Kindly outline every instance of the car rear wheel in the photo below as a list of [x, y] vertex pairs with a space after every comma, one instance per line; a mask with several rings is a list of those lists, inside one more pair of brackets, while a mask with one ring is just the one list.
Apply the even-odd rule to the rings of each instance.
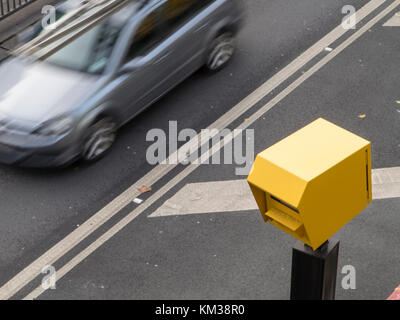
[[95, 161], [99, 159], [105, 155], [110, 149], [114, 142], [116, 138], [116, 124], [109, 118], [102, 118], [89, 127], [87, 136], [84, 143], [82, 157], [84, 161], [91, 162]]
[[206, 66], [205, 64], [206, 69], [212, 72], [218, 71], [226, 66], [230, 61], [235, 52], [235, 40], [232, 33], [226, 32], [215, 38], [210, 47], [209, 53], [207, 57]]

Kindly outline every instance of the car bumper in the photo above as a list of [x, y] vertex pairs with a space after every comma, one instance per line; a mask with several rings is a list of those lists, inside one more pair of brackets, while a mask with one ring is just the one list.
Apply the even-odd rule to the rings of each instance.
[[[2, 164], [36, 168], [55, 167], [63, 166], [73, 161], [79, 154], [79, 150], [71, 143], [67, 143], [67, 139], [65, 137], [59, 138], [42, 138], [36, 139], [31, 136], [27, 136], [22, 139], [19, 137], [18, 141], [11, 139], [9, 135], [4, 137], [0, 136], [0, 163]], [[25, 144], [20, 140], [26, 140]]]

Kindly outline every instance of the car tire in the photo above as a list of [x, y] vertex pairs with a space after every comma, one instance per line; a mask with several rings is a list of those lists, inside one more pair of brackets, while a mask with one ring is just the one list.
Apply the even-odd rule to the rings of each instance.
[[235, 44], [235, 40], [233, 34], [229, 32], [224, 32], [215, 38], [211, 44], [206, 59], [205, 67], [207, 71], [212, 72], [216, 72], [220, 70], [226, 66], [231, 60], [235, 52], [236, 47]]
[[89, 128], [84, 141], [82, 155], [82, 159], [86, 162], [94, 162], [98, 160], [104, 156], [111, 148], [116, 138], [116, 124], [110, 117], [105, 117], [98, 120], [93, 124]]

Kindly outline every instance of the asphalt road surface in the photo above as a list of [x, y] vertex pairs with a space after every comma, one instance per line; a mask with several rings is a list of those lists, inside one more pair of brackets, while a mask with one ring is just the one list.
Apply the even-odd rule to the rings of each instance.
[[[151, 166], [146, 160], [146, 151], [152, 142], [145, 141], [147, 132], [155, 127], [168, 131], [170, 121], [177, 121], [178, 129], [191, 128], [199, 132], [218, 120], [228, 128], [254, 129], [255, 154], [319, 117], [329, 120], [371, 141], [373, 169], [399, 166], [400, 144], [398, 126], [400, 119], [400, 95], [398, 79], [400, 25], [383, 26], [400, 8], [400, 1], [310, 0], [247, 0], [248, 21], [238, 38], [239, 51], [230, 65], [219, 73], [211, 76], [198, 72], [122, 129], [115, 147], [107, 157], [89, 167], [80, 163], [62, 170], [31, 170], [0, 166], [0, 192], [1, 214], [0, 237], [0, 298], [59, 299], [289, 299], [292, 238], [270, 225], [264, 224], [259, 213], [253, 209], [236, 211], [228, 205], [219, 212], [201, 212], [186, 214], [169, 200], [188, 184], [245, 179], [236, 175], [237, 164]], [[336, 235], [341, 241], [337, 293], [337, 299], [386, 299], [399, 283], [400, 254], [397, 248], [400, 226], [400, 200], [394, 196], [376, 200]], [[355, 30], [337, 31], [343, 19], [342, 7], [351, 4], [359, 11], [366, 3]], [[356, 289], [343, 290], [341, 269], [348, 264], [356, 269]], [[41, 283], [44, 276], [41, 269], [47, 265], [55, 266], [57, 280], [55, 289], [43, 290]], [[152, 191], [141, 194], [136, 190], [143, 185], [152, 186]], [[180, 213], [162, 213], [164, 205]], [[261, 87], [262, 95], [255, 99], [254, 91]], [[139, 204], [132, 202], [136, 197], [144, 201]], [[206, 201], [198, 194], [196, 201]], [[239, 109], [244, 112], [229, 113]]]

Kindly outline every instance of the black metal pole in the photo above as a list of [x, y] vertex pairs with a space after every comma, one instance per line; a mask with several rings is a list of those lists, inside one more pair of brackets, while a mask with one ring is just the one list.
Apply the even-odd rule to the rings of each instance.
[[291, 281], [291, 289], [290, 296], [291, 300], [335, 300], [335, 294], [338, 262], [339, 244], [339, 240], [334, 239], [330, 239], [315, 251], [310, 247], [299, 241], [293, 246]]

